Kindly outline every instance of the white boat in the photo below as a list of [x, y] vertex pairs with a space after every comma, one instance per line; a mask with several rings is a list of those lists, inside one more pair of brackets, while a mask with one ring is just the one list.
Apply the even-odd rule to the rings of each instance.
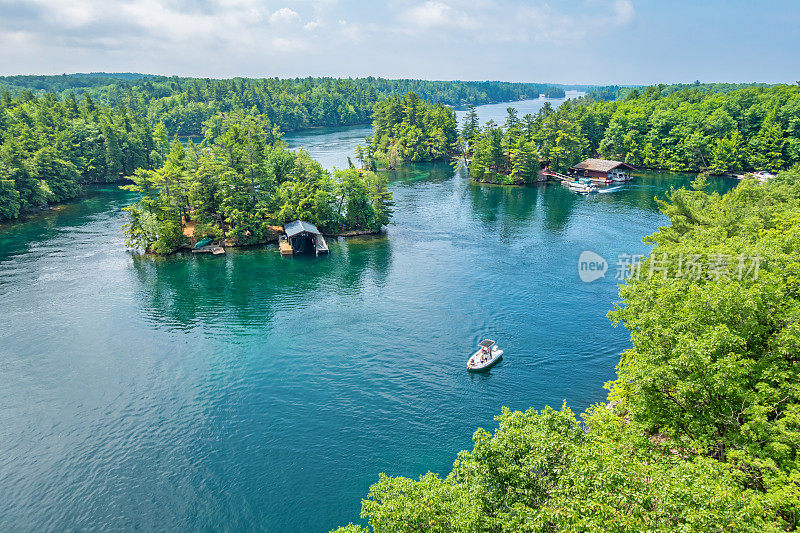
[[503, 350], [499, 349], [493, 340], [485, 339], [479, 345], [479, 349], [469, 359], [467, 363], [467, 370], [471, 372], [478, 372], [487, 370], [502, 359]]
[[609, 178], [614, 182], [625, 182], [630, 181], [633, 179], [630, 174], [622, 170], [614, 170], [608, 173]]
[[569, 189], [574, 192], [585, 194], [598, 192], [597, 186], [585, 178], [569, 183]]

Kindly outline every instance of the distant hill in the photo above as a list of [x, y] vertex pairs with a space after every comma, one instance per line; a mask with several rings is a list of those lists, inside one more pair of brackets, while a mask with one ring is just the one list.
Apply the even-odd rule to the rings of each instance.
[[14, 93], [26, 89], [34, 91], [38, 91], [59, 93], [67, 90], [86, 89], [111, 85], [123, 81], [132, 81], [153, 78], [149, 75], [136, 73], [113, 73], [97, 72], [95, 73], [79, 73], [55, 75], [26, 75], [0, 76], [0, 90], [6, 89]]

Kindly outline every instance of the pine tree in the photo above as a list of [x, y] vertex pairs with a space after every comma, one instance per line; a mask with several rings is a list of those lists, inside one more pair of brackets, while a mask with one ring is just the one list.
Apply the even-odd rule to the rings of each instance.
[[773, 110], [766, 118], [758, 134], [751, 142], [751, 146], [752, 154], [750, 160], [750, 164], [754, 170], [766, 170], [777, 172], [785, 167], [784, 150], [787, 142], [783, 135], [783, 131], [777, 118], [776, 110]]

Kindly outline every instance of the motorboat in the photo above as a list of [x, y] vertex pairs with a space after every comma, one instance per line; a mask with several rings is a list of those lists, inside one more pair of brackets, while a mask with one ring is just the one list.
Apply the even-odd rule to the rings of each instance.
[[611, 181], [619, 183], [620, 182], [625, 182], [630, 181], [633, 179], [630, 173], [617, 169], [617, 170], [610, 171], [608, 175]]
[[594, 193], [598, 192], [598, 187], [588, 179], [584, 178], [577, 180], [569, 183], [569, 189], [574, 192], [582, 194]]
[[467, 370], [471, 372], [479, 372], [488, 370], [502, 359], [503, 351], [496, 344], [493, 340], [487, 339], [479, 342], [479, 348], [469, 359], [467, 363]]

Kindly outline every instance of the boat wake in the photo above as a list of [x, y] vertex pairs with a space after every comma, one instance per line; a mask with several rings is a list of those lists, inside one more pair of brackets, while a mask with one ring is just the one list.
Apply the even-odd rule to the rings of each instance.
[[603, 189], [598, 190], [598, 193], [609, 193], [618, 191], [625, 188], [625, 186], [624, 185], [620, 185], [614, 187]]

